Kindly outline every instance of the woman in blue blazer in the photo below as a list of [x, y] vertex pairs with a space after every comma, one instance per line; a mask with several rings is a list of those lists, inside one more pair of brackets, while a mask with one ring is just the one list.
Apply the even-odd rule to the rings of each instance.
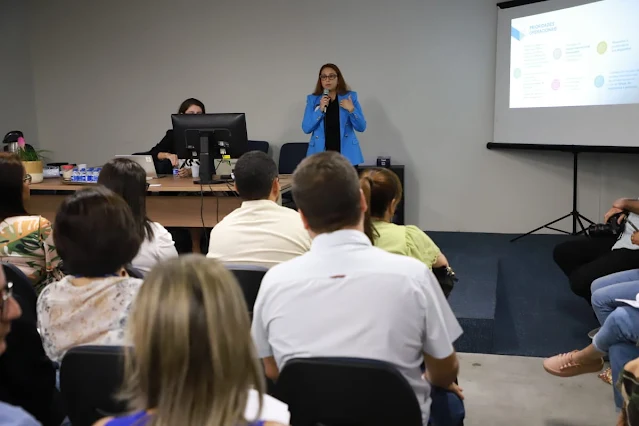
[[339, 152], [351, 161], [354, 166], [363, 163], [363, 157], [355, 131], [364, 132], [366, 128], [366, 121], [357, 97], [357, 93], [350, 90], [337, 66], [333, 64], [326, 64], [321, 67], [314, 93], [307, 96], [307, 103], [302, 124], [303, 133], [311, 134], [307, 155], [328, 150]]

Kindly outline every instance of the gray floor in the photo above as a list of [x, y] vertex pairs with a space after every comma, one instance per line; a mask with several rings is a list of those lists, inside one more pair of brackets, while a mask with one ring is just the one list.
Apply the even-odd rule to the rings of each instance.
[[460, 385], [464, 390], [467, 415], [466, 426], [615, 426], [617, 417], [612, 397], [612, 388], [599, 379], [596, 374], [563, 379], [549, 375], [543, 370], [541, 358], [537, 358], [463, 353], [459, 355], [461, 364]]

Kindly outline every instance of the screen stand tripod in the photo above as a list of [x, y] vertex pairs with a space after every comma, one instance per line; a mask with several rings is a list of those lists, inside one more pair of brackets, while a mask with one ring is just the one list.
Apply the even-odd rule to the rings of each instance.
[[[588, 222], [588, 224], [594, 224], [594, 222], [582, 215], [577, 209], [578, 170], [578, 152], [572, 152], [573, 156], [573, 206], [571, 212], [557, 219], [543, 225], [529, 232], [519, 236], [510, 241], [513, 242], [525, 237], [545, 228], [548, 229], [565, 234], [571, 235], [586, 234], [586, 229], [583, 222], [584, 221]], [[572, 232], [565, 231], [554, 227], [552, 225], [572, 216]], [[577, 232], [577, 224], [579, 224], [581, 230]]]

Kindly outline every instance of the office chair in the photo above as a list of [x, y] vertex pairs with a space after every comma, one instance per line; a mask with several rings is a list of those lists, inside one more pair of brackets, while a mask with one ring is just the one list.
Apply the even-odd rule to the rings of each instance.
[[224, 266], [233, 272], [243, 292], [246, 303], [248, 307], [249, 313], [252, 319], [254, 305], [262, 280], [268, 269], [261, 266], [234, 264], [228, 264]]
[[308, 143], [294, 142], [286, 143], [281, 146], [279, 160], [279, 174], [292, 174], [297, 166], [306, 156], [308, 148]]
[[389, 425], [422, 426], [422, 414], [415, 393], [407, 381], [394, 366], [386, 362], [374, 360], [353, 358], [295, 358], [286, 363], [276, 384], [275, 397], [288, 404], [291, 415], [291, 424], [298, 426], [314, 426], [319, 425], [334, 426], [385, 426]]
[[91, 426], [98, 420], [106, 416], [118, 415], [126, 412], [127, 408], [125, 403], [118, 400], [114, 397], [119, 390], [123, 380], [123, 364], [124, 348], [120, 346], [78, 346], [69, 350], [62, 359], [60, 371], [60, 387], [67, 409], [69, 418], [73, 426]]
[[270, 145], [267, 141], [262, 141], [248, 140], [248, 151], [260, 151], [268, 154]]

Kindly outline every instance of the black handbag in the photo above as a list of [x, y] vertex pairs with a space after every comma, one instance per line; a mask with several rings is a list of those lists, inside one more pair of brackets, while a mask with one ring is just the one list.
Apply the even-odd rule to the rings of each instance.
[[[598, 238], [614, 236], [618, 236], [624, 232], [625, 227], [627, 219], [627, 212], [622, 212], [614, 215], [610, 217], [606, 223], [600, 224], [593, 224], [588, 227], [585, 233], [592, 238]], [[625, 216], [623, 220], [619, 224], [619, 216]]]
[[447, 299], [453, 289], [455, 284], [458, 280], [454, 271], [450, 266], [443, 266], [441, 267], [433, 268], [433, 272], [438, 281], [443, 292]]

